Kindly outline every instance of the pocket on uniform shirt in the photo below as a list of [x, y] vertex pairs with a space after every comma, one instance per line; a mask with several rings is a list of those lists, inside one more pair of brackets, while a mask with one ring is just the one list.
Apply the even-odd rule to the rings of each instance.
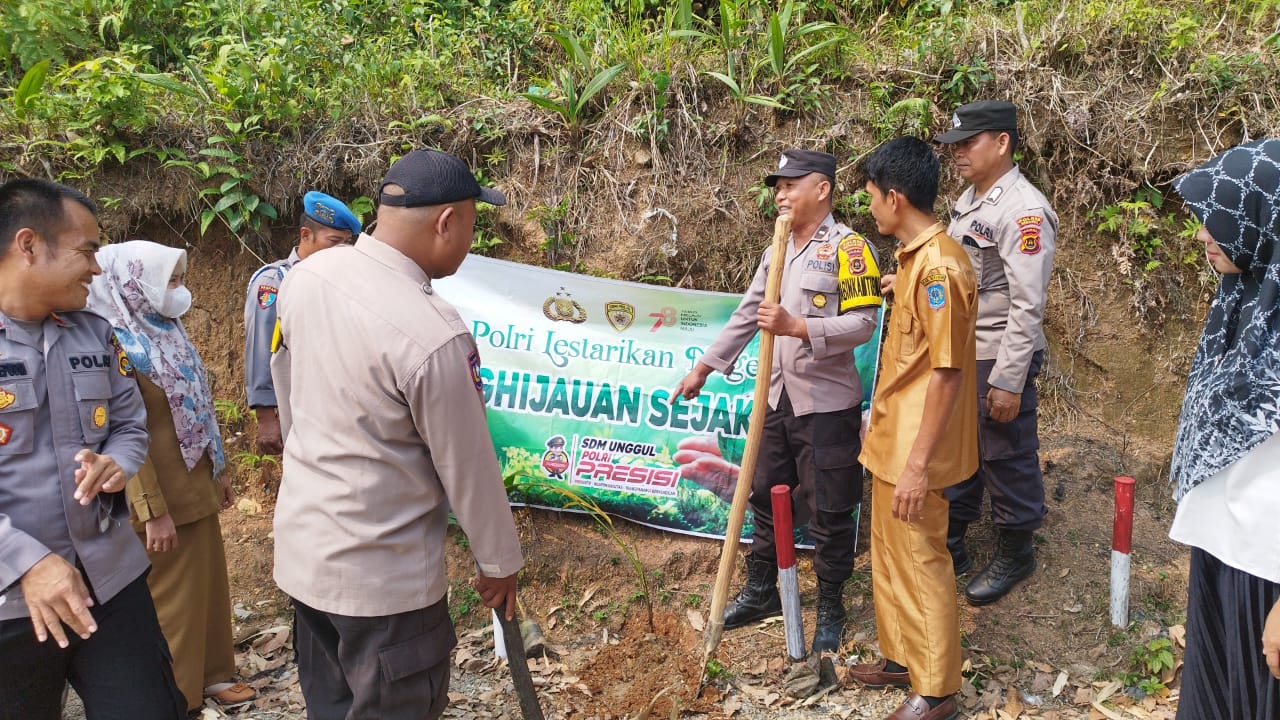
[[894, 325], [900, 334], [900, 347], [902, 352], [899, 361], [905, 360], [915, 353], [915, 342], [914, 319], [909, 313], [904, 310], [900, 310], [901, 315], [901, 319], [894, 323]]
[[104, 440], [109, 432], [109, 409], [111, 394], [110, 378], [107, 370], [97, 369], [71, 373], [79, 413], [83, 436], [86, 443], [95, 444]]
[[838, 280], [834, 275], [814, 272], [806, 272], [801, 274], [800, 287], [803, 298], [803, 311], [806, 316], [813, 317], [835, 317], [838, 313], [839, 305]]
[[0, 456], [22, 455], [31, 453], [34, 447], [35, 418], [36, 412], [34, 381], [29, 379], [0, 382]]

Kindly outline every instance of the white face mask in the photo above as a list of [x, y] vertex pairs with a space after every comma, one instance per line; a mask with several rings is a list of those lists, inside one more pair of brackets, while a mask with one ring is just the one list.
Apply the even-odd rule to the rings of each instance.
[[183, 285], [173, 289], [166, 290], [161, 306], [158, 310], [162, 316], [175, 319], [181, 317], [190, 309], [193, 301], [191, 291]]

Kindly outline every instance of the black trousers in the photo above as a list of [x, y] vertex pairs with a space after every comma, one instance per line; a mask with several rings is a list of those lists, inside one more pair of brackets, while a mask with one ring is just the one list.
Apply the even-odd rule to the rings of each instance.
[[387, 616], [355, 617], [328, 613], [309, 607], [295, 599], [296, 640], [300, 684], [306, 702], [307, 720], [435, 720], [447, 706], [451, 651], [457, 642], [444, 599], [424, 609]]
[[1267, 615], [1280, 597], [1280, 585], [1231, 567], [1199, 548], [1192, 548], [1190, 568], [1186, 644], [1177, 719], [1182, 720], [1273, 720], [1280, 717], [1280, 682], [1270, 674], [1263, 655], [1261, 637]]
[[772, 561], [776, 559], [775, 540], [770, 489], [778, 484], [791, 487], [796, 526], [807, 520], [810, 533], [815, 542], [814, 569], [819, 578], [832, 582], [843, 582], [852, 574], [857, 526], [853, 512], [862, 499], [863, 471], [859, 463], [861, 411], [857, 407], [841, 411], [796, 416], [785, 388], [776, 409], [770, 409], [766, 415], [756, 473], [752, 480], [751, 508], [754, 515], [752, 554]]
[[950, 520], [967, 523], [980, 519], [984, 491], [990, 492], [992, 518], [996, 527], [1008, 530], [1035, 530], [1040, 528], [1047, 510], [1038, 453], [1038, 399], [1035, 382], [1043, 363], [1043, 351], [1037, 351], [1033, 356], [1021, 396], [1020, 413], [1008, 423], [994, 422], [989, 416], [986, 400], [994, 360], [977, 360], [979, 413], [978, 426], [980, 465], [974, 476], [945, 490], [945, 495], [950, 502]]
[[143, 574], [105, 604], [96, 599], [91, 611], [99, 629], [84, 641], [66, 628], [70, 646], [62, 650], [52, 637], [42, 643], [37, 640], [29, 618], [0, 621], [0, 720], [60, 720], [64, 685], [69, 681], [84, 702], [87, 720], [180, 720], [186, 716], [186, 703], [174, 680], [171, 658]]

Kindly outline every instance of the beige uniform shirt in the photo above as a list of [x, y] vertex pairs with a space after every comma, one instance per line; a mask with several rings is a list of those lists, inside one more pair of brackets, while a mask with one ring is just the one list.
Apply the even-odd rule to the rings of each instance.
[[990, 377], [991, 385], [1013, 393], [1022, 393], [1033, 353], [1046, 347], [1042, 322], [1055, 249], [1058, 218], [1045, 197], [1014, 167], [999, 179], [982, 198], [975, 197], [974, 186], [967, 188], [954, 207], [948, 234], [960, 242], [970, 257], [978, 283], [977, 359], [996, 361]]
[[932, 490], [954, 485], [972, 476], [978, 466], [976, 360], [974, 351], [976, 296], [974, 271], [961, 247], [936, 224], [895, 251], [899, 265], [892, 309], [887, 324], [869, 428], [860, 457], [861, 464], [876, 477], [896, 485], [918, 434], [924, 414], [930, 411], [925, 402], [930, 375], [935, 368], [961, 368], [963, 380], [948, 422], [927, 466], [928, 487]]
[[293, 268], [283, 282], [277, 303], [283, 344], [271, 362], [285, 442], [283, 474], [275, 515], [275, 581], [285, 593], [321, 611], [352, 616], [381, 616], [424, 608], [442, 599], [447, 589], [444, 542], [450, 508], [467, 536], [481, 574], [505, 578], [523, 567], [520, 548], [485, 418], [476, 345], [454, 308], [435, 294], [425, 273], [405, 255], [366, 234], [354, 246], [333, 248]]
[[[784, 386], [797, 417], [817, 412], [835, 412], [860, 405], [863, 392], [851, 350], [868, 340], [874, 332], [880, 301], [878, 260], [872, 245], [828, 214], [807, 244], [798, 249], [789, 237], [779, 303], [790, 314], [804, 319], [810, 339], [778, 336], [775, 341], [769, 400], [770, 407], [776, 409]], [[734, 314], [699, 361], [723, 373], [730, 372], [736, 359], [757, 332], [757, 311], [764, 297], [773, 248], [767, 248], [754, 278]]]

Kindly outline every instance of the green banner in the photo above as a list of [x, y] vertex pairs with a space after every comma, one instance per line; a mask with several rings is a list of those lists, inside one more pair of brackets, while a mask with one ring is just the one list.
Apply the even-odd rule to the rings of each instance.
[[[728, 320], [740, 301], [739, 295], [667, 288], [561, 272], [471, 255], [456, 275], [435, 282], [435, 289], [455, 307], [475, 337], [482, 363], [481, 376], [489, 424], [512, 504], [561, 509], [584, 509], [571, 498], [585, 497], [605, 511], [652, 527], [722, 539], [746, 435], [758, 365], [758, 336], [746, 347], [729, 376], [713, 372], [697, 399], [672, 401], [672, 392]], [[868, 407], [880, 337], [854, 350]], [[798, 545], [808, 547], [811, 543], [802, 526], [796, 530]], [[742, 537], [749, 540], [753, 520], [748, 510]]]

